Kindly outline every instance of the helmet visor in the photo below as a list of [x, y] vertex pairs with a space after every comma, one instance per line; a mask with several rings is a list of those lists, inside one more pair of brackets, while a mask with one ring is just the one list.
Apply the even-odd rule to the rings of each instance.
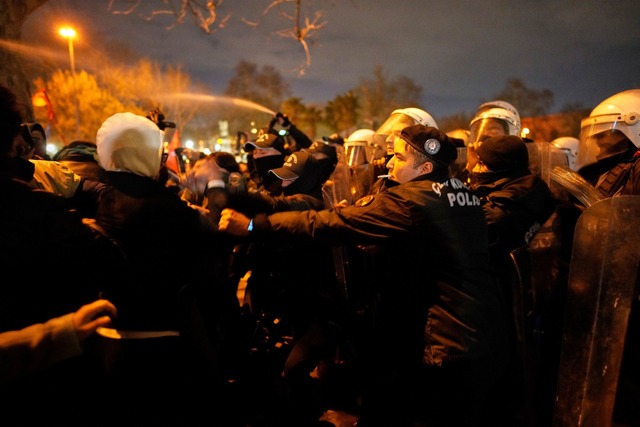
[[504, 135], [509, 135], [509, 124], [503, 120], [495, 118], [482, 118], [472, 122], [470, 126], [469, 142], [474, 143], [483, 140], [488, 137]]
[[604, 153], [607, 149], [623, 139], [629, 131], [628, 125], [622, 120], [617, 120], [621, 118], [618, 114], [607, 115], [584, 118], [581, 123], [580, 140], [575, 166], [577, 170], [583, 167], [596, 162], [600, 154]]
[[347, 163], [350, 167], [356, 167], [370, 162], [371, 158], [366, 142], [354, 142], [352, 143], [345, 143], [345, 148]]
[[384, 150], [388, 154], [393, 154], [393, 142], [397, 136], [399, 136], [402, 130], [406, 127], [415, 124], [414, 119], [402, 113], [394, 113], [378, 128], [373, 136], [373, 142]]

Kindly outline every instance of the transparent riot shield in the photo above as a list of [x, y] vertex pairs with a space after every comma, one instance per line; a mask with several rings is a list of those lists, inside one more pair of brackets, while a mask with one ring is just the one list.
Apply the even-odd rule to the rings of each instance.
[[556, 166], [551, 171], [551, 177], [552, 181], [563, 187], [586, 207], [588, 207], [605, 198], [597, 189], [576, 172], [574, 171]]
[[463, 174], [466, 166], [467, 160], [467, 147], [457, 147], [457, 157], [455, 161], [451, 164], [450, 168], [451, 176], [459, 177]]
[[637, 234], [640, 227], [640, 196], [620, 196], [599, 201], [585, 210], [579, 218], [575, 230], [568, 285], [555, 409], [553, 416], [553, 427], [611, 427], [617, 385], [634, 290], [638, 283], [638, 272], [640, 256], [640, 239]]
[[530, 169], [533, 173], [537, 174], [546, 182], [556, 199], [561, 200], [565, 200], [568, 198], [566, 189], [560, 184], [552, 179], [552, 170], [557, 167], [569, 170], [568, 160], [565, 152], [552, 144], [544, 142], [539, 142], [527, 143], [529, 155], [529, 161]]

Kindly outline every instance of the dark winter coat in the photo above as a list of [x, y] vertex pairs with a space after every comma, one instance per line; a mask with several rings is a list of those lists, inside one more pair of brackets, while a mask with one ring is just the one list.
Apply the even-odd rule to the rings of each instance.
[[530, 173], [521, 173], [502, 178], [492, 182], [471, 187], [480, 199], [488, 224], [490, 245], [493, 253], [508, 255], [513, 250], [528, 243], [555, 209], [556, 202], [548, 186], [540, 176]]
[[[117, 243], [126, 257], [129, 274], [105, 293], [119, 308], [118, 324], [125, 329], [150, 330], [178, 328], [179, 305], [185, 289], [211, 291], [222, 286], [226, 276], [226, 263], [232, 247], [227, 236], [216, 233], [201, 217], [200, 213], [192, 208], [175, 193], [157, 180], [127, 172], [107, 172], [108, 184], [100, 195], [96, 216], [96, 221], [106, 235]], [[109, 267], [102, 264], [101, 269]]]
[[366, 244], [380, 246], [385, 264], [376, 266], [379, 282], [385, 284], [379, 291], [381, 318], [386, 327], [386, 335], [378, 337], [386, 348], [392, 349], [398, 362], [441, 364], [456, 360], [466, 360], [503, 353], [506, 338], [502, 300], [489, 260], [486, 222], [478, 199], [457, 179], [435, 182], [423, 175], [412, 181], [362, 199], [354, 206], [333, 210], [276, 213], [268, 216], [257, 216], [254, 220], [255, 237], [274, 233], [279, 237], [309, 238], [336, 246]]

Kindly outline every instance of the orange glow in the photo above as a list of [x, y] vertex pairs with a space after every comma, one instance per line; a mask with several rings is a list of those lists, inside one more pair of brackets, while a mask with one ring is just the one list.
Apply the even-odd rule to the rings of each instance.
[[76, 32], [73, 28], [69, 27], [63, 27], [59, 29], [59, 34], [63, 37], [72, 39], [73, 38], [76, 36]]
[[44, 107], [48, 105], [48, 100], [46, 95], [43, 90], [38, 90], [33, 94], [32, 98], [32, 102], [33, 106], [38, 107]]

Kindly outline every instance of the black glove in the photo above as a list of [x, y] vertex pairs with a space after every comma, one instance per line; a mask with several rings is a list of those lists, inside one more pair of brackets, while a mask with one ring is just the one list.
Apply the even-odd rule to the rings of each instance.
[[276, 119], [280, 118], [282, 121], [281, 126], [285, 128], [289, 127], [291, 124], [291, 123], [287, 115], [280, 112], [279, 111], [276, 115]]

